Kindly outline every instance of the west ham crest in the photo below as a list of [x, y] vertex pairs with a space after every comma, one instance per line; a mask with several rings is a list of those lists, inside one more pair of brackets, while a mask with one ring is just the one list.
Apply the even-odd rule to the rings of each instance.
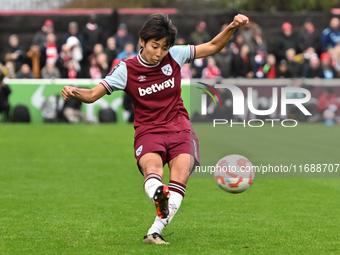
[[172, 66], [171, 68], [170, 64], [166, 64], [168, 65], [163, 66], [161, 69], [165, 75], [170, 76], [172, 73]]
[[143, 145], [141, 145], [136, 151], [136, 156], [139, 156], [141, 153], [143, 149]]

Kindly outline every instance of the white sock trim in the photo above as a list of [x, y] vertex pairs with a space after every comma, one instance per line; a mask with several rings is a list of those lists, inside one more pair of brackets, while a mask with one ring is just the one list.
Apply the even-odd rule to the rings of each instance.
[[169, 186], [169, 188], [172, 187], [175, 189], [179, 189], [181, 191], [185, 194], [186, 191], [187, 190], [182, 187], [176, 184], [172, 183], [170, 183]]
[[148, 175], [147, 175], [144, 181], [144, 187], [145, 185], [145, 184], [149, 179], [154, 178], [160, 181], [161, 183], [162, 181], [162, 180], [161, 176], [160, 176], [156, 174], [150, 174]]
[[146, 194], [152, 202], [154, 202], [153, 199], [154, 194], [156, 190], [159, 186], [163, 185], [162, 181], [158, 179], [160, 178], [161, 177], [157, 175], [159, 178], [156, 178], [152, 176], [149, 178], [148, 178], [150, 175], [147, 176], [148, 179], [144, 182], [144, 187]]

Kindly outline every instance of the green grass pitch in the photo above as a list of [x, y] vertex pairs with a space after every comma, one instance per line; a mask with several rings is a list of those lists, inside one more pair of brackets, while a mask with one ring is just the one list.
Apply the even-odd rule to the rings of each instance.
[[[241, 194], [229, 194], [221, 190], [212, 178], [191, 178], [188, 183], [186, 196], [178, 213], [163, 234], [175, 233], [165, 238], [171, 245], [159, 246], [142, 243], [142, 239], [155, 218], [155, 208], [146, 196], [142, 186], [143, 178], [136, 167], [133, 148], [133, 129], [131, 125], [24, 125], [2, 124], [0, 130], [0, 254], [192, 254], [340, 254], [340, 178], [256, 178], [252, 188]], [[245, 154], [254, 164], [267, 163], [275, 164], [326, 163], [340, 163], [339, 151], [340, 126], [327, 127], [321, 124], [307, 125], [300, 124], [295, 128], [286, 128], [265, 126], [261, 128], [237, 127], [217, 127], [215, 132], [206, 132], [206, 126], [194, 125], [200, 140], [202, 164], [216, 163], [219, 158], [232, 153]], [[163, 181], [168, 182], [168, 168]]]

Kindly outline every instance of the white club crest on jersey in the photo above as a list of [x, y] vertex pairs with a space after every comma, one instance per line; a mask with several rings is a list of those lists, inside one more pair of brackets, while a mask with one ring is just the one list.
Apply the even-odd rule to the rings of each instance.
[[161, 69], [165, 75], [170, 76], [172, 73], [172, 66], [171, 68], [170, 64], [166, 64], [168, 65], [163, 66]]
[[143, 147], [143, 145], [141, 145], [136, 151], [136, 156], [139, 156], [141, 154]]

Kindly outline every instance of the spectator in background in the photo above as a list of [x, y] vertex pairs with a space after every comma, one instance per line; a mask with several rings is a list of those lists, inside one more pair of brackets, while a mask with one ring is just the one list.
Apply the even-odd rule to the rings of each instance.
[[92, 50], [91, 49], [91, 54], [87, 57], [86, 64], [86, 69], [89, 68], [91, 62], [93, 58], [96, 59], [97, 55], [104, 52], [104, 47], [100, 44], [95, 44]]
[[116, 41], [116, 47], [122, 50], [126, 47], [125, 46], [128, 42], [133, 44], [133, 50], [135, 47], [135, 40], [133, 36], [133, 35], [128, 32], [128, 28], [126, 24], [125, 23], [121, 23], [118, 27], [116, 34], [113, 35]]
[[104, 52], [100, 52], [102, 53], [97, 54], [96, 59], [97, 64], [101, 74], [101, 78], [105, 78], [109, 72], [110, 71], [110, 67], [107, 62], [107, 56]]
[[181, 78], [184, 79], [189, 79], [193, 78], [192, 69], [191, 70], [191, 65], [190, 63], [186, 63], [182, 66], [181, 71]]
[[319, 56], [316, 53], [314, 48], [310, 47], [302, 53], [297, 55], [296, 58], [298, 58], [302, 56], [302, 59], [299, 59], [299, 61], [302, 61], [302, 66], [303, 64], [302, 70], [302, 74], [305, 73], [307, 68], [309, 68], [309, 64], [311, 59]]
[[276, 73], [277, 78], [291, 78], [293, 77], [291, 72], [287, 64], [287, 61], [283, 59], [284, 60], [281, 60], [277, 68]]
[[317, 107], [318, 109], [321, 113], [326, 124], [331, 126], [334, 122], [334, 118], [340, 106], [338, 96], [334, 93], [332, 88], [330, 87], [326, 89], [325, 89], [323, 93], [319, 96], [318, 101]]
[[12, 79], [16, 78], [16, 75], [14, 63], [10, 61], [9, 61], [5, 63], [5, 65], [7, 72], [7, 77], [11, 79]]
[[274, 54], [278, 61], [285, 59], [285, 55], [287, 50], [292, 48], [293, 49], [297, 51], [297, 41], [296, 37], [293, 32], [293, 26], [288, 22], [284, 22], [282, 25], [282, 33], [279, 35], [277, 40]]
[[267, 45], [264, 38], [263, 33], [263, 31], [257, 23], [250, 19], [249, 24], [241, 28], [240, 29], [238, 33], [243, 36], [244, 40], [244, 43], [248, 44], [250, 50], [249, 55], [252, 58], [254, 58], [257, 52], [257, 49], [260, 47], [265, 50], [267, 50]]
[[250, 59], [249, 58], [249, 47], [247, 44], [243, 44], [240, 49], [239, 53], [234, 57], [233, 62], [233, 75], [235, 78], [240, 77], [248, 78], [252, 78], [254, 77], [254, 73], [252, 70], [252, 64]]
[[134, 50], [134, 46], [132, 42], [127, 42], [125, 45], [124, 49], [121, 53], [120, 52], [117, 56], [118, 59], [122, 60], [126, 60], [131, 58], [137, 55], [137, 54]]
[[40, 78], [41, 76], [40, 70], [41, 62], [41, 53], [40, 49], [38, 45], [31, 45], [30, 49], [27, 53], [27, 55], [30, 59], [32, 64], [32, 72], [35, 78]]
[[320, 34], [316, 29], [313, 22], [309, 19], [308, 19], [304, 22], [298, 37], [298, 46], [299, 52], [303, 52], [307, 50], [307, 49], [311, 47], [318, 53], [320, 50]]
[[258, 49], [260, 49], [266, 52], [267, 52], [267, 44], [263, 35], [263, 30], [262, 30], [258, 28], [258, 29], [255, 30], [249, 43], [246, 43], [249, 45], [250, 49], [250, 56], [253, 57], [258, 53]]
[[59, 69], [61, 76], [61, 78], [68, 78], [68, 62], [72, 61], [72, 55], [70, 47], [66, 44], [63, 44], [61, 48], [61, 52], [59, 53], [58, 58], [56, 63], [56, 67]]
[[[204, 21], [200, 21], [196, 26], [196, 31], [192, 32], [189, 37], [188, 39], [189, 45], [191, 42], [189, 41], [194, 40], [195, 42], [195, 40], [199, 41], [199, 45], [200, 44], [207, 41], [207, 38], [210, 38], [210, 36], [206, 31], [206, 24]], [[201, 78], [203, 69], [207, 66], [207, 62], [206, 58], [196, 58], [191, 64], [191, 65], [190, 69], [192, 78]], [[177, 44], [180, 45], [184, 45], [186, 44], [186, 40], [181, 36], [178, 37]], [[185, 68], [188, 70], [188, 67]]]
[[[233, 37], [229, 44], [229, 46], [233, 54], [233, 58], [231, 66], [231, 72], [234, 77], [234, 75], [235, 72], [239, 72], [238, 70], [234, 70], [235, 66], [235, 57], [236, 59], [238, 54], [239, 56], [241, 47], [245, 44], [245, 40], [242, 34], [238, 34], [234, 37]], [[248, 59], [249, 57], [249, 52], [248, 54]]]
[[309, 65], [308, 65], [303, 74], [303, 77], [308, 78], [325, 78], [323, 70], [320, 64], [320, 61], [317, 55], [316, 54], [312, 56], [309, 61]]
[[264, 66], [263, 71], [265, 78], [277, 78], [276, 69], [276, 59], [275, 55], [271, 54], [268, 54], [267, 58], [266, 63]]
[[26, 63], [28, 59], [25, 51], [24, 50], [20, 45], [19, 37], [15, 34], [14, 34], [9, 37], [8, 42], [8, 46], [5, 48], [4, 53], [4, 58], [5, 66], [9, 69], [13, 69], [15, 70], [10, 70], [10, 72], [18, 72], [23, 64]]
[[16, 78], [21, 79], [26, 79], [35, 78], [33, 74], [29, 65], [27, 64], [23, 64], [20, 69], [16, 74]]
[[291, 72], [293, 78], [294, 77], [301, 77], [302, 73], [302, 64], [297, 61], [296, 62], [295, 56], [296, 58], [296, 51], [293, 49], [288, 49], [286, 52], [286, 58], [288, 67]]
[[135, 57], [133, 56], [137, 56], [137, 54], [134, 50], [134, 46], [132, 42], [127, 42], [125, 45], [124, 50], [120, 53], [118, 54], [116, 59], [114, 60], [111, 68], [112, 68], [119, 64], [120, 61], [129, 59]]
[[3, 82], [4, 76], [5, 78], [2, 68], [4, 67], [0, 64], [1, 65], [0, 68], [0, 113], [5, 113], [5, 117], [4, 121], [7, 122], [9, 119], [10, 108], [10, 104], [8, 98], [11, 92], [11, 91], [8, 85]]
[[329, 87], [324, 90], [324, 91], [320, 96], [318, 99], [319, 101], [317, 106], [319, 110], [323, 111], [327, 109], [331, 106], [333, 105], [337, 107], [335, 108], [339, 108], [340, 104], [339, 103], [338, 96], [334, 93], [332, 88], [330, 87]]
[[107, 40], [106, 46], [104, 50], [104, 51], [107, 56], [107, 58], [108, 66], [111, 67], [114, 60], [115, 59], [116, 59], [119, 52], [116, 46], [116, 41], [114, 37], [109, 37]]
[[331, 56], [332, 60], [332, 64], [334, 67], [337, 73], [337, 76], [340, 77], [340, 43], [338, 43], [335, 47], [329, 50], [329, 52]]
[[97, 57], [97, 55], [104, 52], [104, 46], [103, 48], [102, 44], [95, 44], [92, 50], [91, 51], [92, 55], [91, 53], [91, 56]]
[[[220, 70], [221, 72], [220, 76], [224, 78], [228, 78], [233, 75], [232, 74], [231, 68], [233, 57], [233, 52], [230, 46], [231, 42], [229, 41], [225, 47], [219, 52], [213, 55], [216, 62], [216, 64]], [[221, 25], [220, 31], [223, 31], [228, 25], [229, 24], [223, 23]]]
[[56, 62], [58, 58], [58, 50], [56, 41], [56, 37], [54, 33], [49, 33], [46, 38], [46, 41], [41, 49], [41, 59], [42, 59], [41, 63], [42, 65], [46, 65], [48, 63], [56, 63]]
[[97, 23], [97, 15], [95, 14], [91, 14], [88, 19], [88, 21], [82, 31], [83, 35], [84, 35], [85, 47], [85, 55], [86, 57], [90, 55], [91, 54], [93, 49], [96, 44], [100, 44], [103, 45], [104, 43], [103, 29]]
[[207, 62], [206, 58], [197, 58], [199, 59], [194, 59], [193, 64], [192, 62], [191, 67], [193, 78], [201, 78], [202, 73], [203, 69], [207, 66]]
[[328, 51], [329, 48], [332, 48], [336, 46], [340, 41], [340, 22], [339, 18], [335, 17], [333, 17], [330, 21], [329, 27], [324, 30], [323, 31], [321, 38], [321, 52], [324, 52]]
[[87, 61], [83, 61], [84, 57], [84, 53], [85, 45], [84, 37], [79, 31], [79, 27], [77, 22], [73, 21], [71, 21], [68, 26], [68, 30], [64, 37], [62, 41], [62, 45], [66, 44], [70, 47], [72, 56], [72, 64], [67, 63], [68, 69], [68, 77], [73, 78], [81, 78], [85, 76], [82, 72], [83, 66], [83, 62]]
[[92, 54], [90, 57], [90, 61], [89, 74], [90, 78], [95, 79], [100, 79], [106, 77], [109, 71], [109, 66], [107, 63], [107, 57], [105, 53], [103, 52], [101, 52], [96, 55]]
[[238, 34], [235, 38], [234, 42], [232, 42], [231, 41], [230, 46], [232, 50], [234, 55], [235, 55], [239, 54], [240, 48], [245, 44], [245, 40], [242, 34]]
[[184, 37], [180, 35], [177, 35], [175, 45], [186, 45], [186, 41]]
[[196, 26], [196, 30], [192, 32], [189, 36], [188, 43], [194, 45], [198, 45], [204, 43], [205, 43], [211, 40], [211, 36], [210, 35], [206, 30], [206, 23], [203, 21], [199, 21]]
[[335, 69], [332, 65], [332, 60], [330, 54], [327, 52], [323, 52], [320, 56], [321, 66], [323, 70], [324, 76], [326, 78], [330, 79], [334, 78], [338, 78], [338, 77], [337, 73]]
[[83, 58], [83, 51], [81, 43], [76, 36], [72, 36], [67, 39], [66, 44], [70, 48], [72, 57], [70, 62], [73, 62], [73, 68], [75, 69], [77, 73], [77, 77], [78, 77], [80, 72], [81, 72], [82, 67], [81, 66], [81, 62]]
[[259, 47], [256, 54], [254, 58], [254, 74], [256, 78], [264, 78], [264, 74], [263, 70], [265, 63], [266, 65], [267, 52], [263, 49], [260, 47]]
[[207, 58], [207, 67], [203, 69], [202, 74], [202, 78], [206, 78], [208, 79], [212, 78], [216, 78], [220, 76], [220, 69], [217, 67], [215, 59], [211, 56], [210, 56], [208, 57]]
[[[207, 38], [210, 38], [210, 36], [206, 31], [206, 24], [203, 20], [196, 25], [196, 31], [192, 32], [189, 37], [188, 39], [189, 43], [190, 44], [192, 40], [196, 40], [199, 41], [199, 44], [203, 43], [203, 41], [207, 41]], [[190, 67], [192, 77], [195, 78], [201, 78], [203, 69], [207, 66], [207, 62], [206, 58], [196, 58], [191, 64], [191, 69]], [[182, 43], [186, 44], [185, 39], [180, 37], [178, 41], [179, 45], [183, 44]]]
[[214, 58], [219, 69], [220, 69], [221, 73], [220, 75], [224, 78], [228, 78], [232, 75], [231, 70], [231, 66], [233, 58], [233, 53], [229, 45], [226, 45], [220, 52], [214, 55]]
[[71, 22], [70, 22], [68, 26], [68, 30], [64, 36], [62, 41], [61, 44], [62, 45], [66, 43], [70, 37], [76, 37], [80, 43], [82, 50], [82, 55], [84, 54], [85, 46], [85, 42], [84, 37], [79, 31], [79, 27], [77, 22], [73, 21]]
[[245, 41], [249, 46], [249, 44], [251, 41], [253, 36], [256, 29], [259, 29], [259, 25], [256, 23], [250, 18], [249, 17], [249, 22], [248, 24], [244, 26], [239, 29], [238, 34], [241, 34], [243, 37]]
[[52, 20], [48, 19], [47, 18], [44, 23], [40, 30], [35, 33], [32, 41], [32, 45], [38, 45], [40, 49], [41, 48], [45, 45], [44, 44], [46, 41], [47, 34], [52, 33], [54, 33], [54, 24]]
[[99, 54], [104, 52], [104, 48], [103, 45], [98, 43], [99, 44], [95, 44], [92, 51], [95, 56], [97, 56]]
[[56, 79], [61, 78], [61, 75], [59, 70], [55, 65], [53, 62], [47, 62], [45, 66], [42, 68], [41, 73], [42, 78], [47, 79]]
[[93, 55], [92, 54], [89, 58], [90, 63], [88, 75], [89, 75], [89, 78], [94, 79], [101, 79], [102, 77], [100, 70], [98, 66], [98, 64], [96, 60], [96, 57]]
[[79, 77], [79, 74], [76, 69], [74, 65], [74, 62], [72, 61], [68, 61], [66, 65], [67, 65], [67, 78], [70, 79], [75, 79]]

